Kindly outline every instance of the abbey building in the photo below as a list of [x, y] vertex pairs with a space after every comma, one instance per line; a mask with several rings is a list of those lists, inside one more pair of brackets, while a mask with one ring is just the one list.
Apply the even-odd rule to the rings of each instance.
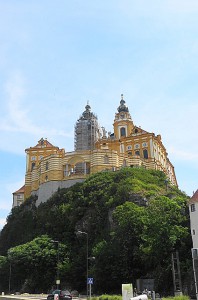
[[47, 200], [59, 188], [69, 187], [77, 182], [82, 182], [90, 174], [106, 170], [115, 171], [123, 167], [144, 167], [150, 169], [161, 170], [166, 174], [167, 178], [172, 184], [177, 186], [176, 178], [173, 166], [169, 160], [168, 155], [161, 139], [161, 135], [156, 135], [136, 126], [133, 121], [122, 95], [121, 96], [121, 101], [116, 113], [113, 125], [113, 133], [106, 132], [105, 128], [99, 126], [97, 116], [91, 111], [91, 107], [87, 103], [85, 110], [77, 121], [75, 127], [74, 148], [74, 152], [68, 152], [53, 145], [46, 139], [41, 138], [36, 146], [32, 147], [26, 149], [26, 168], [24, 194], [24, 199], [36, 194], [38, 196], [37, 205]]

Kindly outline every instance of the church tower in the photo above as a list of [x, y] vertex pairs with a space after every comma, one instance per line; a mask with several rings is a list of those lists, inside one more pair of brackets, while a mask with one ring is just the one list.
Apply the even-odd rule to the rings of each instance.
[[100, 136], [100, 128], [98, 122], [97, 116], [92, 112], [91, 113], [91, 108], [89, 104], [87, 103], [86, 107], [85, 105], [85, 110], [77, 121], [75, 127], [75, 151], [89, 150], [93, 150], [95, 147], [95, 143], [98, 139]]
[[[161, 136], [145, 130], [135, 125], [134, 124], [122, 94], [121, 95], [121, 100], [116, 112], [113, 125], [114, 129], [113, 133], [109, 132], [107, 133], [104, 127], [100, 128], [97, 117], [92, 111], [89, 104], [85, 105], [85, 110], [77, 121], [75, 127], [75, 151], [68, 152], [53, 145], [45, 139], [40, 139], [36, 146], [25, 149], [27, 161], [26, 164], [25, 189], [19, 190], [12, 195], [15, 199], [24, 196], [25, 200], [31, 195], [38, 195], [37, 205], [48, 200], [58, 188], [67, 188], [75, 183], [84, 181], [88, 175], [103, 171], [115, 171], [124, 167], [143, 168], [159, 170], [165, 173], [171, 184], [177, 186], [177, 182], [173, 166], [169, 160], [167, 151], [162, 142]], [[192, 217], [194, 217], [194, 201], [191, 207]], [[198, 231], [197, 224], [193, 227], [193, 232]], [[19, 202], [13, 202], [15, 206]], [[197, 200], [194, 195], [193, 201]], [[198, 248], [198, 243], [195, 247]]]
[[114, 129], [114, 138], [119, 140], [130, 135], [134, 127], [133, 120], [132, 122], [131, 116], [129, 112], [128, 108], [125, 104], [125, 102], [123, 98], [123, 94], [121, 94], [121, 98], [120, 105], [117, 110], [118, 110], [118, 113], [115, 114], [114, 125], [113, 123]]

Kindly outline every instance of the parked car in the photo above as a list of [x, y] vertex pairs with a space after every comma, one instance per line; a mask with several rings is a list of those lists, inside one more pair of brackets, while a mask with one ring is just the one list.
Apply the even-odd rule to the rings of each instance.
[[[67, 290], [53, 290], [55, 291], [51, 291], [53, 292], [47, 296], [47, 300], [63, 300], [61, 299], [66, 300], [72, 300], [72, 296], [70, 292]], [[54, 299], [54, 295], [56, 294], [58, 295], [58, 299]]]
[[79, 297], [79, 292], [76, 290], [72, 290], [71, 293], [72, 297]]

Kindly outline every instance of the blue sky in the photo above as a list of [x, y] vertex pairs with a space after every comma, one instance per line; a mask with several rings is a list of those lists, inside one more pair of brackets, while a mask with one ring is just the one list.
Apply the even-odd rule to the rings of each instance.
[[74, 145], [74, 125], [88, 101], [92, 109], [97, 115], [101, 126], [105, 127], [110, 132], [122, 92], [135, 124], [150, 132], [161, 135], [169, 157], [175, 168], [179, 188], [190, 196], [198, 187], [198, 140], [197, 136], [198, 122], [198, 80], [198, 0], [155, 0], [151, 1], [145, 0], [71, 0], [0, 0], [0, 165], [0, 228], [5, 224], [5, 220], [12, 208], [12, 193], [24, 185], [25, 165], [25, 149], [35, 145], [41, 137], [46, 138], [54, 145], [72, 152]]

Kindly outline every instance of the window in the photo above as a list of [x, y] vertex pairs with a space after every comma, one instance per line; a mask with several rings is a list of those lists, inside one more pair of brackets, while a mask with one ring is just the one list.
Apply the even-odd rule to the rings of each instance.
[[143, 142], [142, 145], [143, 147], [147, 147], [147, 143], [145, 142]]
[[123, 126], [120, 130], [120, 135], [122, 136], [126, 136], [126, 130]]
[[132, 156], [132, 151], [128, 151], [128, 156]]
[[128, 150], [131, 150], [132, 148], [131, 144], [130, 146], [129, 144], [127, 147]]
[[195, 210], [195, 204], [193, 204], [195, 203], [191, 204], [191, 212], [194, 212]]
[[35, 155], [34, 157], [33, 155], [31, 158], [32, 161], [35, 161], [36, 159]]
[[123, 165], [125, 168], [127, 164], [125, 158], [123, 161]]
[[135, 144], [135, 149], [139, 149], [140, 147], [140, 145], [139, 144]]
[[77, 174], [84, 174], [85, 172], [85, 163], [83, 162], [78, 162], [74, 167], [74, 173]]
[[197, 248], [193, 248], [192, 251], [192, 255], [193, 259], [197, 259], [198, 257], [198, 249]]
[[137, 150], [135, 151], [135, 155], [140, 156], [140, 152], [141, 151]]
[[195, 235], [195, 229], [193, 229], [192, 232], [193, 235]]
[[50, 169], [49, 168], [49, 162], [47, 160], [46, 165], [46, 170]]
[[22, 203], [21, 199], [20, 201], [17, 201], [17, 206], [20, 206]]
[[31, 172], [35, 167], [35, 163], [32, 163], [31, 168]]
[[104, 157], [104, 163], [107, 164], [109, 163], [109, 158], [106, 154]]
[[17, 194], [17, 199], [21, 199], [22, 197], [22, 195], [21, 194]]
[[143, 152], [143, 157], [146, 159], [148, 159], [148, 153], [147, 149], [144, 149]]

